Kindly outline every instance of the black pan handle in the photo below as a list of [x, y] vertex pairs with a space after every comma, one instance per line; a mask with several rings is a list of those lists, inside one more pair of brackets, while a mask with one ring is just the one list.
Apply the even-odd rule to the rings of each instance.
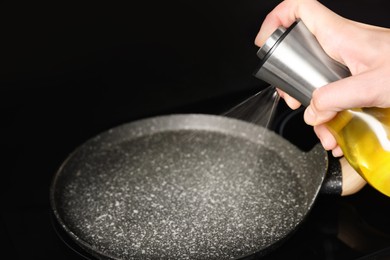
[[340, 158], [336, 158], [329, 154], [328, 159], [329, 157], [327, 176], [326, 176], [320, 191], [322, 194], [346, 196], [354, 194], [360, 190], [366, 185], [366, 181], [353, 169], [344, 157]]
[[341, 164], [339, 160], [333, 157], [328, 153], [328, 166], [327, 173], [325, 177], [324, 181], [321, 187], [320, 193], [322, 194], [333, 195], [341, 195], [343, 190], [342, 191], [343, 185], [343, 178], [342, 173]]

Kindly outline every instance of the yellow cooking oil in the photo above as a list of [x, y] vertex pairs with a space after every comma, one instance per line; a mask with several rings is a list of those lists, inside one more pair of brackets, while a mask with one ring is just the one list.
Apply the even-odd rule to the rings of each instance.
[[343, 111], [337, 114], [336, 117], [326, 124], [335, 137], [343, 152], [345, 157], [354, 169], [373, 187], [382, 193], [390, 197], [390, 108], [365, 108], [361, 109], [352, 109]]

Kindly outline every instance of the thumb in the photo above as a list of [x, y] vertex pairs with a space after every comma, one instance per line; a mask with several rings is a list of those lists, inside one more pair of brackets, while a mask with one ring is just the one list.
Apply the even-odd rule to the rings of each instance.
[[327, 33], [332, 33], [324, 30], [325, 26], [329, 28], [337, 28], [341, 21], [341, 17], [327, 8], [319, 2], [315, 0], [303, 0], [299, 1], [293, 0], [285, 0], [278, 5], [267, 15], [262, 24], [259, 32], [256, 37], [255, 42], [256, 46], [262, 46], [268, 38], [279, 26], [288, 27], [298, 19], [301, 19], [312, 33], [317, 36], [320, 43], [327, 38]]

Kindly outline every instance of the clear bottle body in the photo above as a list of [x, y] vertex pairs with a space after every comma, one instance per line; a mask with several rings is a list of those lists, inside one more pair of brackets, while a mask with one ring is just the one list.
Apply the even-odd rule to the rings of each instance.
[[339, 145], [343, 151], [345, 157], [354, 169], [373, 187], [384, 194], [390, 197], [390, 108], [365, 108], [361, 109], [352, 109], [343, 111], [337, 114], [336, 117], [326, 124], [335, 137]]

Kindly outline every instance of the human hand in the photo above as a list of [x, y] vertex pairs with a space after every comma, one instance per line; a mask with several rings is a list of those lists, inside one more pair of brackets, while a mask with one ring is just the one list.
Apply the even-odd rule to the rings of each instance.
[[[330, 10], [315, 0], [285, 0], [267, 15], [255, 40], [256, 45], [262, 46], [266, 40], [279, 26], [288, 27], [299, 18], [303, 21], [308, 28], [316, 37], [322, 47], [329, 56], [348, 67], [351, 72], [352, 76], [326, 85], [314, 91], [310, 105], [305, 109], [304, 118], [306, 123], [314, 126], [314, 130], [325, 149], [332, 150], [334, 156], [341, 156], [342, 152], [335, 139], [324, 124], [332, 119], [338, 112], [349, 108], [366, 107], [390, 107], [390, 29], [367, 25], [343, 18]], [[300, 103], [279, 89], [278, 91], [281, 96], [292, 109], [298, 108]]]

